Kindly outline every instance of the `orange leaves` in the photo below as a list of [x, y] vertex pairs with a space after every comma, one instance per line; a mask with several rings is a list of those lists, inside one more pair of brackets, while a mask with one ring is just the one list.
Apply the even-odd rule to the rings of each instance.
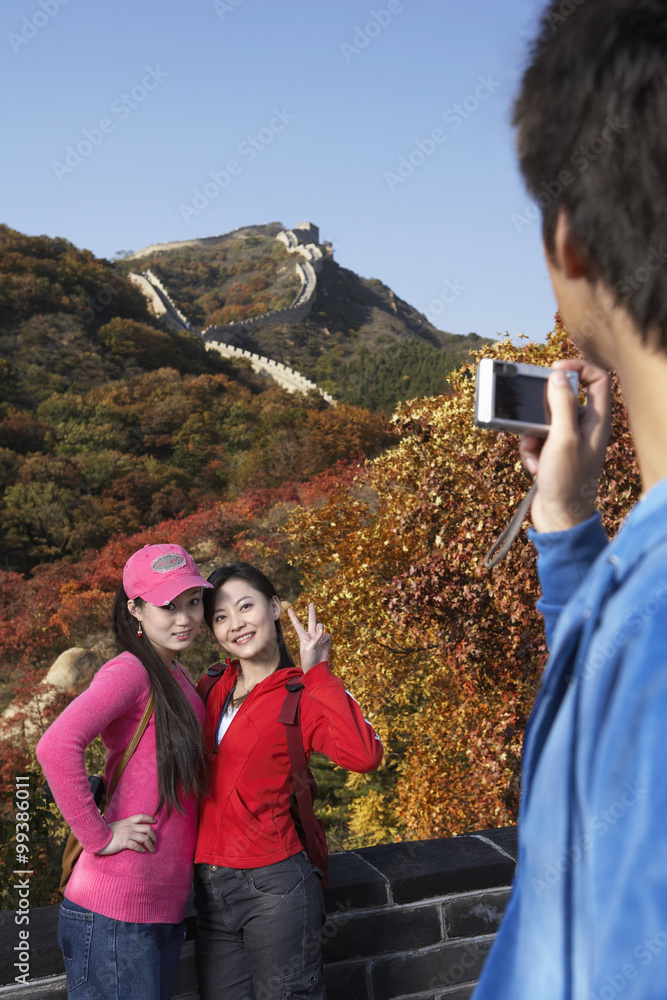
[[[191, 548], [204, 559], [241, 555], [259, 563], [271, 576], [302, 592], [297, 611], [312, 599], [333, 637], [333, 664], [384, 738], [386, 755], [380, 772], [352, 786], [351, 846], [385, 838], [442, 836], [512, 822], [516, 815], [522, 734], [546, 656], [542, 621], [534, 608], [539, 592], [533, 548], [522, 532], [506, 560], [491, 573], [483, 567], [483, 554], [507, 522], [531, 482], [519, 460], [516, 436], [477, 431], [472, 424], [474, 385], [465, 366], [451, 376], [452, 394], [400, 404], [391, 424], [399, 442], [372, 461], [341, 461], [303, 483], [298, 476], [278, 478], [279, 463], [255, 465], [255, 487], [226, 502], [208, 505], [186, 517], [169, 519], [130, 537], [118, 536], [79, 562], [40, 568], [29, 582], [11, 572], [1, 577], [0, 622], [13, 663], [46, 662], [49, 655], [81, 639], [101, 622], [128, 555], [142, 544], [169, 539]], [[326, 410], [292, 401], [287, 411], [281, 393], [261, 394], [269, 402], [252, 408], [249, 392], [229, 392], [219, 375], [189, 380], [195, 412], [211, 413], [210, 399], [220, 397], [221, 417], [234, 417], [237, 439], [258, 423], [277, 429], [276, 450], [283, 458], [317, 467], [349, 453], [350, 445], [370, 450], [388, 440], [376, 417], [344, 406]], [[598, 498], [606, 529], [613, 533], [640, 491], [627, 419], [615, 384], [612, 437]], [[158, 436], [169, 416], [158, 397], [158, 379], [146, 375], [112, 396], [102, 392], [88, 403], [120, 408], [137, 405], [146, 416], [144, 432]], [[547, 365], [573, 349], [559, 324], [545, 344], [513, 346], [507, 339], [494, 346], [497, 357]], [[130, 474], [121, 484], [126, 493], [140, 485]], [[209, 442], [209, 423], [201, 423], [202, 446]]]
[[[472, 426], [474, 383], [467, 366], [451, 375], [452, 394], [399, 405], [391, 423], [401, 437], [397, 446], [366, 466], [366, 478], [335, 493], [324, 507], [296, 510], [287, 528], [301, 573], [305, 599], [314, 600], [333, 632], [336, 666], [386, 740], [387, 759], [377, 780], [382, 788], [382, 802], [399, 817], [398, 835], [413, 837], [440, 836], [512, 822], [516, 815], [521, 738], [545, 658], [544, 629], [534, 606], [539, 593], [533, 548], [521, 534], [506, 561], [490, 574], [481, 563], [486, 550], [505, 525], [531, 482], [519, 461], [517, 438], [478, 431]], [[623, 407], [617, 395], [614, 407], [614, 435], [599, 500], [605, 522], [613, 528], [636, 494], [638, 484]], [[507, 338], [494, 347], [496, 357], [547, 365], [572, 351], [565, 331], [559, 323], [545, 344], [514, 347]], [[369, 812], [370, 803], [361, 802], [351, 824], [357, 836], [377, 835], [379, 811]], [[386, 840], [397, 836], [394, 820], [385, 829]]]

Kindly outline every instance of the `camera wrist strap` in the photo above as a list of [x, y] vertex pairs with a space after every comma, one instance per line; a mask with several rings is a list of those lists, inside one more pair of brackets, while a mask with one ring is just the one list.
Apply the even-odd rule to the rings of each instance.
[[538, 484], [534, 482], [521, 502], [507, 526], [489, 548], [483, 559], [484, 565], [489, 569], [495, 567], [506, 556], [518, 533], [533, 500]]

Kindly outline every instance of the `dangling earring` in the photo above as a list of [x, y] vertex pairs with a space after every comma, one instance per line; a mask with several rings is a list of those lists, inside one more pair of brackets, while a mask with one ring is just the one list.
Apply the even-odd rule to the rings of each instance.
[[137, 627], [137, 637], [140, 638], [143, 636], [143, 632], [142, 623], [139, 619]]

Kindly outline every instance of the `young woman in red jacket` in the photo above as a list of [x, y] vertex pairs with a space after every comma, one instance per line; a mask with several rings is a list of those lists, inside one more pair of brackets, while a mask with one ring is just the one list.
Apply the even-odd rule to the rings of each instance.
[[304, 752], [324, 752], [338, 765], [363, 773], [379, 766], [383, 747], [358, 705], [327, 665], [331, 638], [316, 621], [315, 606], [310, 604], [307, 630], [290, 608], [288, 613], [300, 640], [301, 669], [296, 666], [285, 644], [280, 620], [281, 602], [266, 575], [244, 562], [217, 569], [208, 579], [214, 587], [204, 593], [205, 619], [230, 659], [221, 679], [211, 688], [207, 699], [205, 742], [213, 760], [209, 793], [202, 803], [196, 853], [195, 884], [198, 914], [197, 959], [201, 1000], [284, 1000], [292, 997], [325, 998], [320, 941], [325, 914], [320, 872], [305, 853], [290, 812], [290, 797], [293, 787], [285, 725], [279, 719], [288, 681], [301, 681], [300, 724]]

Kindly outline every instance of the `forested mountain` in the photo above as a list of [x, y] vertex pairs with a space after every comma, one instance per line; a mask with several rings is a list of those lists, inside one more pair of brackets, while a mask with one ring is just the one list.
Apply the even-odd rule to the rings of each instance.
[[[317, 283], [317, 297], [309, 318], [297, 323], [282, 321], [265, 327], [251, 326], [234, 331], [234, 343], [296, 369], [339, 400], [390, 414], [396, 403], [414, 397], [438, 394], [445, 391], [447, 374], [489, 340], [473, 334], [462, 336], [440, 332], [422, 314], [402, 300], [378, 279], [365, 279], [336, 263], [327, 243]], [[261, 226], [248, 226], [219, 238], [144, 250], [117, 263], [122, 271], [151, 269], [166, 287], [172, 299], [191, 324], [200, 330], [211, 324], [240, 323], [261, 313], [288, 306], [299, 289], [294, 277], [294, 258], [274, 236], [283, 228], [279, 222]]]
[[[362, 279], [328, 257], [319, 273], [315, 305], [306, 322], [247, 328], [245, 346], [292, 366], [338, 398], [332, 407], [317, 393], [291, 395], [243, 361], [225, 361], [192, 332], [169, 332], [152, 315], [126, 273], [152, 266], [185, 314], [204, 322], [232, 307], [274, 307], [294, 294], [287, 260], [270, 227], [251, 227], [237, 249], [227, 242], [225, 259], [164, 251], [135, 260], [103, 261], [61, 239], [34, 238], [0, 227], [0, 532], [0, 626], [4, 637], [0, 684], [0, 709], [12, 702], [13, 714], [0, 719], [0, 785], [22, 768], [35, 775], [31, 804], [40, 875], [33, 886], [33, 902], [51, 900], [63, 829], [43, 794], [33, 747], [38, 735], [73, 692], [63, 692], [45, 708], [35, 693], [58, 653], [80, 646], [102, 661], [109, 646], [108, 627], [112, 597], [128, 555], [143, 544], [171, 540], [191, 550], [205, 574], [222, 562], [245, 558], [270, 574], [283, 597], [300, 608], [312, 597], [334, 634], [335, 665], [382, 733], [387, 751], [381, 771], [368, 777], [318, 771], [330, 793], [322, 804], [334, 850], [412, 836], [435, 836], [512, 819], [521, 729], [543, 651], [532, 605], [534, 575], [526, 547], [500, 576], [500, 589], [480, 576], [477, 531], [489, 537], [524, 486], [508, 439], [493, 447], [470, 428], [471, 382], [460, 371], [448, 382], [447, 371], [470, 361], [469, 350], [485, 341], [443, 335], [379, 281]], [[213, 639], [202, 634], [185, 658], [197, 677], [218, 656]], [[520, 675], [496, 669], [501, 639], [506, 656], [521, 649]], [[521, 354], [520, 360], [548, 360], [565, 344], [562, 333], [547, 351]], [[496, 502], [489, 504], [489, 456], [502, 485]], [[0, 806], [0, 838], [10, 844], [11, 814]], [[0, 869], [10, 871], [12, 852], [0, 850]], [[446, 393], [401, 405], [388, 423], [397, 400]]]
[[28, 238], [6, 228], [0, 229], [0, 482], [3, 492], [0, 520], [4, 566], [24, 571], [42, 562], [63, 558], [75, 559], [117, 533], [128, 534], [175, 514], [189, 514], [203, 504], [232, 497], [253, 484], [269, 486], [317, 473], [351, 452], [374, 454], [392, 438], [377, 415], [343, 406], [330, 408], [319, 395], [290, 395], [271, 380], [254, 375], [247, 362], [229, 362], [206, 350], [198, 334], [164, 331], [148, 311], [143, 297], [116, 267], [60, 239]]
[[178, 246], [115, 262], [103, 261], [59, 238], [29, 237], [0, 226], [0, 483], [3, 493], [0, 515], [4, 565], [23, 571], [51, 559], [75, 559], [119, 532], [127, 534], [177, 513], [189, 514], [203, 504], [229, 498], [258, 483], [269, 486], [310, 476], [353, 452], [373, 456], [392, 439], [380, 416], [390, 414], [398, 400], [442, 392], [449, 372], [481, 339], [442, 334], [379, 281], [362, 279], [327, 257], [318, 278], [315, 308], [306, 322], [240, 329], [244, 347], [297, 369], [344, 404], [330, 409], [318, 395], [289, 395], [271, 380], [254, 374], [246, 362], [223, 360], [193, 331], [173, 332], [162, 327], [127, 274], [151, 266], [194, 326], [245, 318], [290, 303], [298, 289], [293, 257], [275, 236], [281, 225], [251, 226], [200, 246]]
[[274, 238], [283, 228], [279, 222], [263, 226], [249, 226], [212, 240], [198, 241], [162, 250], [144, 251], [125, 257], [119, 264], [119, 269], [129, 272], [150, 268], [167, 286], [170, 296], [192, 325], [200, 329], [209, 325], [236, 322], [289, 306], [297, 294], [300, 284], [294, 268], [294, 260], [284, 244]]
[[[191, 550], [205, 574], [221, 563], [245, 558], [266, 571], [301, 615], [311, 599], [333, 635], [333, 665], [382, 736], [386, 752], [380, 770], [365, 776], [319, 768], [325, 795], [318, 808], [326, 818], [331, 847], [338, 850], [394, 840], [439, 837], [508, 824], [516, 818], [523, 730], [546, 654], [543, 623], [534, 605], [538, 592], [534, 549], [522, 532], [505, 561], [490, 573], [482, 558], [531, 482], [519, 460], [516, 437], [475, 430], [472, 423], [474, 384], [463, 367], [451, 377], [449, 394], [400, 405], [391, 421], [400, 442], [370, 461], [342, 463], [307, 480], [247, 490], [237, 498], [204, 506], [189, 516], [172, 518], [132, 535], [121, 534], [77, 561], [57, 561], [37, 567], [30, 576], [0, 571], [0, 628], [4, 637], [0, 697], [12, 690], [14, 706], [25, 714], [0, 720], [0, 784], [24, 769], [36, 775], [31, 811], [38, 854], [30, 899], [41, 903], [53, 899], [63, 829], [40, 791], [39, 769], [33, 755], [35, 739], [71, 694], [62, 691], [46, 712], [34, 697], [45, 671], [60, 651], [75, 646], [100, 651], [114, 594], [126, 557], [140, 545], [169, 539]], [[614, 379], [612, 434], [597, 501], [606, 531], [613, 533], [642, 490], [625, 411]], [[495, 357], [545, 365], [575, 351], [560, 323], [546, 344], [498, 345]], [[197, 677], [219, 654], [205, 628], [184, 658]], [[5, 812], [0, 808], [0, 840], [10, 845], [16, 821], [8, 802]], [[0, 847], [0, 868], [10, 876], [16, 855]], [[294, 631], [285, 623], [288, 641], [294, 645]], [[33, 725], [20, 734], [21, 719]]]
[[234, 367], [218, 358], [208, 356], [200, 338], [193, 334], [169, 334], [151, 317], [142, 294], [113, 264], [78, 249], [62, 238], [28, 237], [0, 225], [0, 403], [34, 408], [53, 393], [82, 390], [133, 377], [167, 364], [174, 365], [183, 375], [234, 371]]

